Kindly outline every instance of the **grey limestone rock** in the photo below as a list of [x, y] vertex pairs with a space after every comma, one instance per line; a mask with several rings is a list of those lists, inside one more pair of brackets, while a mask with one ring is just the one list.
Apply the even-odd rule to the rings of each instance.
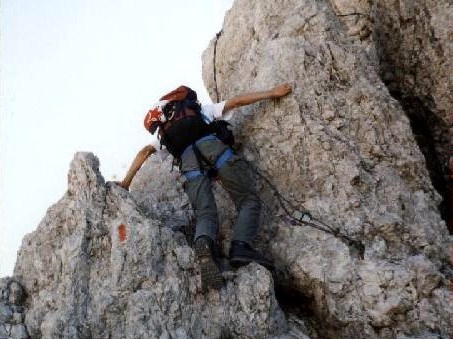
[[[276, 284], [309, 300], [314, 317], [325, 319], [323, 326], [315, 325], [317, 334], [328, 337], [356, 337], [395, 338], [402, 335], [415, 336], [432, 335], [448, 338], [453, 330], [447, 319], [451, 316], [451, 300], [440, 296], [448, 294], [448, 247], [451, 241], [438, 207], [442, 200], [431, 181], [424, 156], [417, 143], [403, 105], [393, 97], [391, 85], [383, 75], [386, 68], [382, 53], [385, 49], [393, 59], [409, 55], [409, 37], [404, 38], [404, 25], [379, 24], [378, 20], [392, 20], [397, 12], [383, 12], [387, 2], [439, 15], [439, 19], [426, 23], [427, 17], [411, 16], [410, 27], [424, 26], [415, 38], [426, 50], [417, 54], [417, 58], [427, 58], [433, 43], [427, 36], [425, 24], [437, 27], [451, 15], [451, 7], [446, 1], [411, 4], [407, 1], [248, 1], [238, 0], [226, 16], [221, 36], [213, 39], [203, 55], [203, 77], [212, 98], [223, 100], [244, 92], [262, 90], [288, 80], [293, 86], [293, 94], [278, 101], [264, 102], [239, 109], [232, 121], [244, 155], [275, 184], [281, 194], [301, 210], [307, 209], [315, 218], [364, 243], [363, 253], [341, 239], [306, 226], [293, 226], [277, 216], [285, 214], [272, 197], [272, 192], [264, 182], [259, 183], [260, 195], [267, 203], [260, 242], [277, 261]], [[439, 32], [438, 48], [445, 50], [444, 60], [420, 67], [419, 80], [424, 79], [415, 88], [398, 80], [409, 71], [404, 66], [392, 63], [397, 69], [394, 81], [418, 98], [423, 98], [422, 92], [432, 92], [437, 98], [437, 111], [445, 121], [446, 101], [451, 94], [450, 65], [448, 35], [443, 27]], [[379, 32], [396, 29], [400, 40], [383, 39]]]
[[[411, 123], [415, 137], [427, 161], [427, 166], [436, 189], [444, 196], [448, 196], [446, 176], [453, 170], [449, 164], [452, 160], [453, 136], [453, 77], [453, 50], [451, 21], [453, 21], [453, 4], [450, 0], [430, 1], [406, 0], [379, 0], [375, 1], [363, 0], [331, 0], [335, 12], [347, 26], [350, 35], [358, 37], [362, 45], [366, 47], [379, 63], [379, 74], [392, 95], [400, 101]], [[451, 217], [451, 212], [444, 205], [443, 212]], [[368, 32], [364, 37], [362, 32]]]
[[178, 230], [174, 230], [142, 209], [128, 192], [111, 183], [105, 183], [99, 171], [99, 160], [91, 153], [77, 153], [72, 161], [68, 179], [68, 191], [62, 199], [48, 210], [47, 214], [34, 233], [27, 236], [20, 251], [15, 274], [27, 291], [27, 309], [25, 323], [32, 338], [222, 338], [226, 337], [239, 338], [275, 337], [288, 334], [291, 328], [276, 300], [272, 275], [260, 265], [250, 265], [237, 271], [225, 273], [225, 286], [222, 290], [203, 293], [193, 250], [188, 244], [185, 235]]
[[25, 312], [24, 303], [25, 293], [21, 284], [14, 278], [7, 277], [0, 279], [0, 338], [17, 339], [26, 339], [30, 337], [24, 324]]

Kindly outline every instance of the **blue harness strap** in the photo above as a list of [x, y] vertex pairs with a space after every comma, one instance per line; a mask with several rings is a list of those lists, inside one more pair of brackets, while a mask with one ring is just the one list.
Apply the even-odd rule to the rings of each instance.
[[185, 179], [190, 180], [202, 175], [201, 171], [199, 170], [189, 170], [191, 171], [187, 171], [183, 172], [183, 175], [187, 178]]
[[228, 147], [217, 159], [214, 165], [215, 168], [218, 169], [222, 167], [231, 157], [234, 154], [231, 148]]
[[[231, 157], [234, 153], [232, 149], [228, 147], [228, 148], [224, 150], [221, 154], [216, 160], [214, 164], [214, 168], [217, 169], [221, 168]], [[202, 175], [204, 174], [198, 169], [194, 170], [192, 170], [183, 172], [183, 173], [187, 180], [190, 180]], [[203, 138], [198, 140], [197, 142], [203, 140], [212, 140], [205, 137]], [[184, 152], [188, 150], [186, 148], [186, 150]]]

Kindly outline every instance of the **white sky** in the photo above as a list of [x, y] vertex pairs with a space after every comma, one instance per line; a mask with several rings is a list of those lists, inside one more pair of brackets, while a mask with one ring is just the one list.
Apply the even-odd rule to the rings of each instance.
[[139, 149], [150, 141], [150, 134], [143, 128], [143, 119], [148, 109], [160, 96], [182, 84], [188, 85], [197, 91], [202, 102], [210, 101], [201, 78], [201, 54], [217, 31], [221, 29], [225, 11], [231, 7], [233, 0], [165, 0], [161, 1], [143, 0], [3, 0], [0, 13], [0, 106], [1, 110], [0, 131], [0, 276], [11, 275], [23, 236], [36, 228], [50, 206], [63, 196], [66, 189], [69, 164], [76, 151], [91, 151], [100, 158], [102, 176], [107, 180], [123, 177], [130, 163]]

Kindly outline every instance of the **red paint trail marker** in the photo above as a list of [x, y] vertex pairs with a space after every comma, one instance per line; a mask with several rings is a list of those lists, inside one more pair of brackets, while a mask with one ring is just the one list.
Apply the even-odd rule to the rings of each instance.
[[125, 241], [127, 236], [126, 231], [126, 226], [124, 224], [120, 224], [117, 229], [118, 237], [119, 241], [121, 242]]

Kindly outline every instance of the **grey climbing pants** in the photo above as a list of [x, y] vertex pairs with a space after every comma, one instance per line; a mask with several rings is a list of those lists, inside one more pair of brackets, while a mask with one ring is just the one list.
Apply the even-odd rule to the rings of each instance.
[[[244, 158], [234, 153], [218, 170], [218, 175], [219, 179], [233, 201], [235, 205], [238, 215], [231, 240], [239, 240], [252, 244], [257, 234], [261, 204], [254, 187], [254, 179], [249, 166]], [[186, 181], [184, 187], [190, 202], [195, 210], [197, 219], [195, 239], [205, 234], [215, 240], [219, 223], [218, 218], [217, 208], [212, 189], [212, 182], [204, 173]], [[203, 155], [209, 162], [214, 163], [225, 150], [228, 147], [219, 140], [197, 141], [197, 147]], [[199, 169], [199, 163], [192, 148], [188, 147], [181, 157], [181, 172], [183, 173]]]

